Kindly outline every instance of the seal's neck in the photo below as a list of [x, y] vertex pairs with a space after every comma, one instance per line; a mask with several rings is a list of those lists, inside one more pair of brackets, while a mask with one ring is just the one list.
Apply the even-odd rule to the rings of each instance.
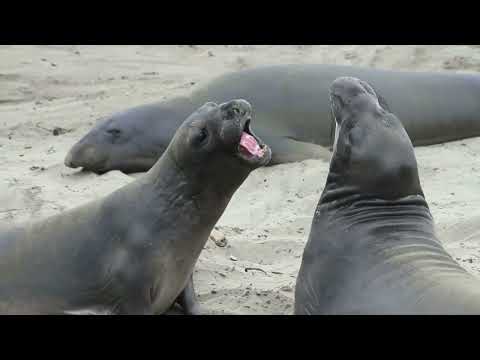
[[[367, 194], [359, 192], [354, 186], [346, 186], [342, 187], [327, 183], [316, 210], [316, 216], [327, 216], [332, 219], [330, 215], [335, 214], [334, 218], [343, 225], [342, 228], [357, 229], [374, 229], [374, 231], [384, 227], [388, 227], [398, 233], [403, 231], [412, 232], [418, 231], [432, 233], [434, 232], [433, 219], [426, 201], [422, 193], [409, 195], [392, 199], [383, 199], [373, 194]], [[370, 223], [372, 226], [363, 226]]]
[[198, 194], [201, 190], [195, 182], [186, 175], [184, 169], [175, 160], [168, 148], [167, 149], [156, 163], [145, 175], [146, 181], [153, 185], [154, 190], [160, 195], [166, 192], [171, 194], [176, 193], [181, 193], [183, 198], [188, 199]]
[[248, 176], [249, 172], [247, 169], [232, 169], [216, 167], [198, 166], [185, 166], [177, 161], [170, 151], [167, 149], [158, 162], [145, 175], [146, 181], [152, 185], [156, 197], [161, 198], [166, 201], [173, 201], [179, 206], [191, 206], [195, 208], [197, 213], [202, 219], [202, 221], [214, 223], [217, 221], [224, 211], [234, 193]]

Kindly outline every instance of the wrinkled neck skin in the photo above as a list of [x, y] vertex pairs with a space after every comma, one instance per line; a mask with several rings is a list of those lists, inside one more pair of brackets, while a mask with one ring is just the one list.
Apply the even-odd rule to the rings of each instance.
[[[377, 245], [382, 246], [389, 246], [393, 244], [404, 245], [404, 240], [400, 243], [395, 240], [399, 234], [406, 234], [401, 239], [411, 239], [407, 241], [432, 241], [441, 246], [435, 235], [433, 219], [423, 193], [413, 194], [393, 199], [382, 199], [378, 195], [365, 193], [354, 186], [337, 184], [338, 175], [330, 173], [324, 190], [316, 211], [316, 219], [327, 219], [333, 228], [339, 228], [347, 232], [356, 232], [355, 240], [349, 240], [358, 242], [355, 246], [365, 246], [369, 248]], [[377, 238], [380, 234], [382, 239]]]
[[156, 197], [168, 202], [175, 206], [188, 208], [190, 213], [195, 214], [202, 227], [207, 224], [212, 228], [223, 213], [234, 193], [249, 175], [250, 171], [247, 167], [240, 169], [229, 169], [228, 165], [223, 167], [207, 168], [203, 166], [184, 166], [176, 160], [169, 148], [158, 162], [145, 175], [145, 180], [153, 185], [152, 189]]
[[312, 226], [313, 230], [308, 241], [302, 265], [306, 270], [301, 270], [303, 281], [298, 291], [298, 298], [303, 299], [298, 308], [298, 313], [357, 314], [452, 314], [479, 313], [480, 309], [478, 280], [455, 262], [442, 246], [435, 234], [433, 220], [424, 197], [419, 194], [388, 200], [360, 193], [354, 188], [336, 188], [330, 183], [325, 189], [316, 211]]

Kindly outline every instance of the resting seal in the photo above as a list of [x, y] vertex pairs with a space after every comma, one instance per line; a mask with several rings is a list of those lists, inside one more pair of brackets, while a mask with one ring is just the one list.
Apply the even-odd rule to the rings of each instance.
[[262, 166], [270, 160], [271, 151], [250, 129], [252, 108], [245, 100], [235, 100], [219, 105], [207, 103], [188, 117], [180, 127], [163, 155], [145, 175], [102, 199], [31, 225], [0, 233], [0, 313], [21, 314], [86, 314], [164, 314], [178, 297], [187, 313], [198, 313], [190, 280], [194, 266], [215, 224], [224, 211], [232, 196], [252, 170]]
[[343, 77], [336, 80], [331, 87], [332, 110], [337, 120], [338, 135], [325, 187], [315, 212], [297, 280], [295, 295], [295, 314], [480, 314], [480, 281], [458, 265], [445, 250], [435, 234], [433, 220], [421, 187], [413, 145], [398, 118], [380, 105], [375, 90], [365, 82], [352, 78]]
[[165, 149], [177, 128], [190, 113], [207, 101], [223, 102], [236, 98], [248, 99], [255, 110], [257, 134], [268, 143], [272, 150], [271, 165], [315, 158], [329, 159], [330, 155], [327, 149], [333, 142], [334, 121], [331, 114], [328, 98], [330, 84], [339, 76], [354, 76], [368, 81], [377, 91], [390, 100], [391, 111], [398, 114], [415, 146], [433, 144], [480, 135], [480, 76], [469, 74], [393, 71], [377, 70], [358, 66], [313, 65], [285, 65], [267, 66], [231, 73], [220, 77], [186, 97], [180, 97], [164, 102], [139, 106], [109, 116], [92, 129], [71, 148], [64, 161], [66, 166], [102, 173], [111, 170], [119, 170], [126, 173], [147, 171], [156, 161]]

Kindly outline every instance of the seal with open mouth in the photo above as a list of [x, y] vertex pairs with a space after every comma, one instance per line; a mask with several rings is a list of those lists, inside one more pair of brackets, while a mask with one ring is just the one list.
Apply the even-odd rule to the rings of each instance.
[[253, 170], [268, 163], [271, 157], [271, 150], [252, 130], [252, 107], [245, 100], [233, 100], [222, 104], [207, 103], [189, 116], [179, 128], [163, 155], [145, 175], [103, 198], [36, 223], [18, 227], [0, 233], [0, 313], [19, 314], [163, 314], [177, 301], [188, 315], [202, 312], [195, 297], [191, 279], [194, 266], [214, 226], [224, 211], [234, 193]]

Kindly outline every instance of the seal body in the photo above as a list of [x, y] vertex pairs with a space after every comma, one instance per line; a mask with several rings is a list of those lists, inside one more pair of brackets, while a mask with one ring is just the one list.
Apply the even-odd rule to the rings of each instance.
[[[127, 172], [147, 171], [163, 152], [176, 129], [187, 115], [205, 101], [224, 101], [234, 98], [245, 98], [254, 106], [256, 118], [256, 131], [272, 148], [271, 165], [314, 158], [329, 158], [327, 147], [332, 146], [335, 126], [329, 103], [329, 86], [336, 78], [342, 76], [354, 76], [364, 79], [389, 101], [390, 111], [398, 115], [415, 146], [435, 144], [480, 135], [480, 75], [424, 72], [390, 71], [358, 67], [331, 65], [299, 65], [266, 66], [232, 73], [222, 76], [184, 98], [176, 98], [166, 102], [138, 106], [108, 117], [95, 127], [74, 145], [64, 161], [67, 166], [79, 167], [99, 173], [115, 169]], [[152, 136], [150, 129], [155, 129], [154, 133], [162, 136]]]
[[347, 77], [342, 77], [334, 81], [330, 93], [332, 112], [336, 118], [337, 136], [326, 184], [313, 218], [309, 238], [305, 248], [295, 290], [295, 314], [480, 314], [480, 281], [464, 269], [445, 251], [435, 232], [433, 219], [421, 187], [413, 146], [401, 122], [382, 105], [376, 92], [367, 82]]
[[269, 162], [271, 151], [250, 129], [252, 107], [245, 100], [235, 100], [219, 105], [209, 102], [189, 116], [180, 127], [162, 156], [147, 174], [104, 198], [39, 222], [0, 233], [0, 313], [20, 314], [164, 314], [177, 299], [187, 313], [196, 312], [191, 277], [194, 266], [209, 235], [234, 193], [253, 169]]

